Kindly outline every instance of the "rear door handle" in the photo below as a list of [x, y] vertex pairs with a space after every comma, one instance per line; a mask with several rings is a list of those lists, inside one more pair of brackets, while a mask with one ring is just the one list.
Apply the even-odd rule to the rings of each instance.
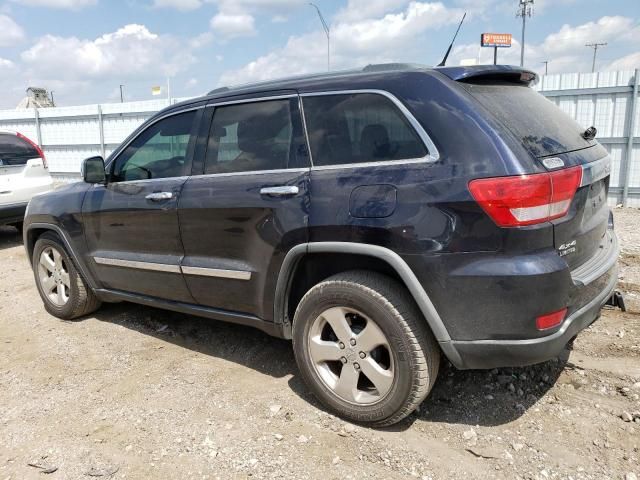
[[159, 201], [168, 200], [173, 198], [173, 193], [171, 192], [156, 192], [149, 194], [145, 197], [147, 200], [154, 201]]
[[274, 187], [265, 187], [260, 190], [260, 194], [268, 196], [279, 197], [297, 195], [299, 192], [299, 188], [296, 186], [278, 186]]

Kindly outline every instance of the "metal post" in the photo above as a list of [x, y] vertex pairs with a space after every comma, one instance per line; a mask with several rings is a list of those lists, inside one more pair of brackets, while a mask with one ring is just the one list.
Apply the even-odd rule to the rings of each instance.
[[34, 112], [36, 128], [37, 140], [38, 145], [39, 145], [41, 149], [43, 145], [42, 143], [42, 139], [41, 126], [39, 112], [37, 108], [34, 108]]
[[523, 67], [524, 65], [525, 40], [526, 14], [522, 14], [522, 23], [521, 44], [521, 53], [520, 66]]
[[121, 103], [124, 103], [124, 99], [123, 90], [124, 85], [120, 85], [120, 91]]
[[494, 65], [497, 65], [497, 57], [498, 47], [494, 47], [494, 62], [493, 60]]
[[97, 105], [98, 111], [98, 117], [99, 133], [100, 143], [101, 155], [104, 159], [105, 157], [106, 150], [105, 148], [104, 129], [103, 114], [102, 110], [101, 105]]
[[596, 58], [598, 48], [602, 46], [606, 46], [607, 44], [606, 42], [602, 43], [596, 43], [598, 42], [594, 43], [585, 44], [585, 46], [592, 48], [594, 49], [592, 64], [592, 68], [591, 73], [595, 72]]
[[521, 47], [521, 53], [520, 66], [524, 67], [525, 42], [526, 16], [531, 17], [534, 0], [519, 0], [519, 5], [518, 10], [516, 14], [517, 17], [522, 17], [522, 24]]
[[634, 76], [634, 81], [631, 100], [629, 128], [627, 135], [628, 139], [624, 170], [622, 203], [626, 208], [628, 198], [632, 157], [633, 153], [636, 111], [638, 100], [638, 93], [640, 69], [635, 69]]

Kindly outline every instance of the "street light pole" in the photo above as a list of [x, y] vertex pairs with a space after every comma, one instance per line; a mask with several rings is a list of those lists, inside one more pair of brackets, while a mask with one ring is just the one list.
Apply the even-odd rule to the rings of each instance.
[[592, 68], [591, 73], [595, 72], [596, 58], [597, 51], [599, 47], [605, 46], [607, 45], [606, 41], [605, 43], [595, 43], [585, 44], [586, 47], [590, 47], [594, 49], [592, 65]]
[[522, 23], [521, 46], [521, 53], [520, 66], [523, 67], [524, 66], [525, 40], [526, 18], [531, 17], [532, 13], [532, 7], [535, 0], [519, 0], [519, 7], [515, 17], [522, 17]]
[[323, 16], [318, 6], [313, 3], [308, 4], [316, 9], [318, 15], [321, 22], [327, 38], [327, 69], [329, 72], [331, 68], [330, 57], [330, 29]]
[[121, 84], [120, 86], [119, 84], [120, 90], [121, 103], [124, 103], [123, 89], [124, 85]]

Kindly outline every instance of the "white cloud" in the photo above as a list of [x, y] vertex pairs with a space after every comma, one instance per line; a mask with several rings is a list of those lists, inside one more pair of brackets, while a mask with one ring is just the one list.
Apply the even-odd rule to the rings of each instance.
[[12, 0], [13, 2], [27, 6], [44, 7], [64, 9], [79, 9], [97, 4], [97, 0]]
[[284, 23], [288, 21], [288, 17], [286, 15], [276, 14], [278, 15], [274, 15], [271, 19], [272, 23]]
[[608, 41], [615, 41], [620, 35], [628, 35], [633, 29], [634, 20], [630, 18], [619, 16], [606, 16], [601, 18], [596, 22], [590, 22], [574, 27], [564, 24], [559, 31], [546, 37], [542, 45], [545, 51], [557, 53], [574, 50], [578, 47], [585, 48], [585, 44], [588, 43]]
[[174, 8], [182, 11], [186, 11], [198, 9], [202, 6], [202, 0], [154, 0], [153, 6], [157, 8]]
[[256, 33], [254, 25], [254, 16], [247, 14], [230, 14], [221, 12], [215, 15], [210, 22], [211, 28], [223, 37], [228, 39], [245, 36], [250, 36]]
[[613, 71], [616, 70], [632, 70], [640, 67], [640, 51], [638, 51], [615, 60], [608, 65], [604, 69]]
[[13, 46], [17, 42], [24, 40], [24, 31], [12, 18], [6, 15], [0, 15], [0, 47], [4, 47]]
[[13, 69], [15, 68], [15, 64], [10, 60], [6, 59], [0, 57], [0, 71], [4, 71]]
[[[354, 21], [339, 21], [331, 26], [332, 32], [332, 69], [349, 68], [374, 63], [413, 59], [420, 55], [424, 55], [424, 44], [416, 41], [416, 37], [430, 30], [457, 23], [462, 13], [459, 9], [446, 7], [441, 3], [414, 2], [409, 3], [403, 12], [389, 14], [377, 19], [366, 18]], [[318, 31], [298, 36], [291, 36], [284, 47], [258, 58], [239, 69], [225, 72], [221, 77], [220, 84], [235, 84], [286, 76], [293, 74], [302, 74], [326, 69], [326, 39], [323, 31]]]
[[150, 78], [160, 76], [171, 76], [184, 69], [193, 61], [191, 54], [173, 37], [154, 34], [143, 25], [131, 24], [123, 27], [115, 32], [106, 34], [94, 40], [79, 39], [75, 37], [60, 37], [49, 35], [42, 37], [30, 48], [22, 53], [21, 57], [31, 77], [39, 79], [101, 80], [107, 78]]
[[336, 13], [336, 18], [346, 22], [378, 17], [389, 12], [391, 12], [407, 4], [409, 0], [348, 0], [347, 5]]

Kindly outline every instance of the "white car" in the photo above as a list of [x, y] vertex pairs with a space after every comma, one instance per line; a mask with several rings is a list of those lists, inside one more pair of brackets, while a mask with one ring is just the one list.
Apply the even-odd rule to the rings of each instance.
[[0, 130], [0, 225], [12, 225], [21, 230], [27, 204], [34, 195], [52, 190], [53, 182], [47, 168], [46, 160], [42, 149], [34, 142], [20, 133], [4, 130]]

